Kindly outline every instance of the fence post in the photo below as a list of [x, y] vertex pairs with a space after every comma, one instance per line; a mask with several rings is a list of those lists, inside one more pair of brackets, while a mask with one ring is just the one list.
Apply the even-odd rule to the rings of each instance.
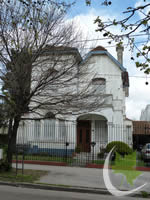
[[66, 162], [67, 160], [68, 155], [67, 148], [69, 146], [69, 142], [67, 142], [65, 143], [66, 149], [66, 154], [65, 152], [66, 158]]
[[22, 174], [24, 174], [24, 149], [25, 151], [24, 146], [23, 144], [23, 149], [22, 162]]
[[91, 142], [91, 145], [93, 149], [92, 158], [92, 164], [94, 161], [94, 148], [96, 144], [96, 142]]
[[17, 144], [15, 149], [16, 149], [15, 153], [16, 151], [16, 177], [18, 173], [18, 153]]

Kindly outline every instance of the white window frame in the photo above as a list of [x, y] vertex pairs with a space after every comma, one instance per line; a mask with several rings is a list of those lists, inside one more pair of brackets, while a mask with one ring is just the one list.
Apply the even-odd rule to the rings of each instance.
[[96, 78], [92, 79], [92, 86], [95, 94], [104, 94], [106, 90], [106, 79], [104, 78]]
[[56, 120], [54, 119], [45, 119], [43, 123], [44, 127], [43, 128], [43, 139], [46, 140], [44, 139], [49, 140], [55, 140], [56, 136]]
[[58, 140], [65, 141], [66, 141], [67, 135], [67, 129], [66, 124], [64, 120], [59, 120], [58, 131]]

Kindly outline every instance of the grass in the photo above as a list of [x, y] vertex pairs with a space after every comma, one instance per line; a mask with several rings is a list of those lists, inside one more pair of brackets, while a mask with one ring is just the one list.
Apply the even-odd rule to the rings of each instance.
[[96, 164], [104, 164], [104, 161], [106, 160], [94, 160], [93, 163]]
[[141, 191], [141, 194], [143, 198], [148, 198], [149, 197], [149, 193], [148, 193], [145, 191]]
[[138, 160], [136, 163], [137, 168], [138, 167], [142, 167], [146, 166], [146, 162], [145, 164], [143, 160]]
[[[49, 156], [31, 155], [32, 156], [28, 155], [25, 155], [24, 160], [28, 160], [39, 161], [49, 161], [53, 162], [51, 161], [58, 162], [63, 162], [72, 163], [73, 159], [69, 157], [69, 158], [66, 159], [65, 157], [61, 157]], [[22, 155], [18, 155], [18, 158], [16, 159], [21, 160], [23, 159], [23, 156]], [[14, 161], [16, 158], [15, 154], [13, 157]]]
[[[148, 166], [148, 163], [146, 163], [142, 160], [141, 155], [142, 154], [137, 154], [136, 161], [137, 159], [136, 164], [136, 166], [139, 167], [143, 167]], [[93, 163], [96, 164], [104, 164], [104, 161], [106, 160], [101, 159], [99, 160], [94, 160]], [[115, 163], [111, 161], [110, 165], [114, 165]]]
[[[64, 157], [51, 156], [47, 155], [25, 155], [24, 160], [42, 161], [57, 162], [64, 162], [70, 164], [73, 162], [73, 158], [72, 157], [68, 157], [67, 159]], [[141, 159], [140, 155], [137, 155], [137, 159], [136, 166], [139, 167], [143, 166], [147, 166], [147, 163], [143, 163], [145, 162]], [[97, 164], [101, 164], [103, 165], [105, 160], [103, 159], [96, 159], [98, 160], [94, 160], [94, 161], [90, 163]], [[22, 155], [18, 155], [18, 160], [22, 160], [23, 158], [23, 156]], [[15, 154], [13, 157], [14, 161], [16, 158]], [[115, 163], [113, 162], [109, 163], [112, 165]]]
[[[96, 164], [102, 164], [103, 165], [105, 161], [106, 160], [94, 160], [93, 163]], [[114, 165], [114, 161], [110, 161], [110, 165]]]
[[17, 174], [16, 176], [16, 169], [13, 168], [11, 171], [7, 172], [0, 172], [0, 181], [18, 182], [21, 182], [34, 183], [34, 182], [39, 180], [41, 176], [47, 175], [48, 172], [47, 171], [39, 170], [32, 170], [24, 169], [24, 174], [22, 174], [22, 170], [20, 169], [18, 169]]
[[137, 153], [137, 159], [136, 157], [137, 162], [136, 160], [136, 166], [139, 167], [143, 167], [148, 165], [142, 160], [141, 155], [142, 154]]
[[[147, 166], [147, 162], [146, 164], [143, 160], [137, 160], [136, 165], [138, 167], [140, 167]], [[104, 161], [106, 160], [94, 160], [93, 163], [96, 164], [104, 164]], [[115, 164], [112, 160], [110, 164], [110, 165], [114, 165]]]

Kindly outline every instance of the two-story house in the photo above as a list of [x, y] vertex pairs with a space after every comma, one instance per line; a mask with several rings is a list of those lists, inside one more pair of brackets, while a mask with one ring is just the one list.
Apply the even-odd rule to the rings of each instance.
[[[117, 47], [116, 49], [118, 58], [116, 60], [104, 47], [98, 46], [89, 52], [84, 59], [80, 58], [79, 68], [82, 65], [86, 65], [87, 72], [88, 76], [88, 80], [92, 82], [92, 86], [97, 94], [102, 96], [105, 100], [103, 105], [92, 112], [88, 112], [81, 110], [77, 113], [70, 112], [67, 116], [60, 116], [58, 120], [56, 115], [53, 119], [53, 113], [45, 111], [45, 115], [49, 116], [50, 119], [38, 120], [32, 120], [32, 122], [28, 124], [27, 122], [22, 123], [18, 132], [18, 142], [21, 141], [27, 142], [36, 147], [35, 149], [45, 148], [53, 150], [53, 152], [61, 152], [65, 149], [65, 145], [72, 153], [76, 148], [80, 148], [80, 152], [92, 152], [92, 144], [95, 152], [100, 152], [100, 149], [104, 148], [109, 142], [114, 141], [123, 141], [132, 146], [132, 122], [126, 119], [125, 108], [125, 99], [129, 94], [129, 82], [128, 73], [126, 69], [123, 65], [123, 47]], [[80, 88], [80, 84], [76, 86]], [[69, 55], [69, 48], [68, 53]], [[76, 53], [80, 52], [73, 52]]]

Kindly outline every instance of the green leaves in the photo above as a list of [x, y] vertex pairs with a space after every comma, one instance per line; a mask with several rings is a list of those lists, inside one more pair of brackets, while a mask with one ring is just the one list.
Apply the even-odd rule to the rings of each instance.
[[136, 152], [131, 153], [133, 154], [125, 155], [124, 158], [119, 154], [116, 152], [115, 166], [114, 164], [112, 167], [114, 173], [119, 173], [123, 174], [126, 178], [127, 183], [131, 185], [133, 185], [133, 181], [142, 173], [140, 171], [136, 171], [135, 166], [136, 168]]
[[91, 1], [90, 0], [86, 0], [86, 5], [89, 6], [91, 5]]
[[144, 20], [141, 22], [143, 25], [147, 25], [148, 21], [149, 20]]
[[113, 26], [114, 24], [116, 26], [118, 23], [114, 18], [113, 22]]

